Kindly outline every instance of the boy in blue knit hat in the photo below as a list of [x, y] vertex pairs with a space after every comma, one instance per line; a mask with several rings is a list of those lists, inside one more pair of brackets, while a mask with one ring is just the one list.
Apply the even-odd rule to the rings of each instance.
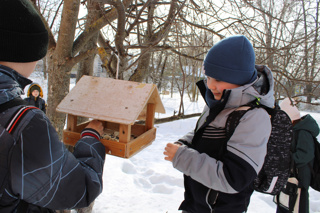
[[258, 98], [262, 104], [272, 108], [274, 104], [273, 89], [273, 79], [271, 71], [265, 66], [255, 65], [255, 55], [252, 45], [246, 37], [241, 35], [235, 35], [222, 40], [215, 44], [209, 51], [204, 61], [203, 68], [207, 79], [199, 82], [197, 84], [207, 104], [196, 125], [195, 130], [189, 133], [174, 143], [168, 143], [164, 151], [165, 159], [172, 162], [173, 166], [184, 174], [185, 198], [179, 209], [186, 213], [241, 213], [246, 212], [253, 191], [252, 184], [263, 165], [266, 152], [267, 143], [271, 132], [271, 121], [268, 113], [263, 108], [254, 108], [246, 113], [241, 119], [233, 134], [227, 143], [226, 149], [221, 157], [220, 152], [226, 138], [225, 124], [229, 114], [254, 101]]
[[33, 82], [28, 78], [35, 68], [37, 61], [46, 55], [48, 44], [48, 32], [37, 11], [29, 0], [0, 0], [0, 7], [0, 140], [0, 212], [4, 213], [19, 212], [45, 213], [60, 209], [81, 208], [89, 205], [102, 191], [102, 176], [105, 154], [105, 148], [99, 140], [103, 129], [102, 123], [96, 120], [90, 122], [82, 132], [81, 138], [76, 145], [74, 152], [70, 153], [59, 139], [57, 132], [43, 112], [35, 107], [24, 107], [20, 105], [27, 105], [21, 98], [25, 86]]

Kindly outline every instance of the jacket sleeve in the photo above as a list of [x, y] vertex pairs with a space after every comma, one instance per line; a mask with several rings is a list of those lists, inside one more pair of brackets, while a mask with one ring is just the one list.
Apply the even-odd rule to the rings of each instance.
[[313, 138], [311, 134], [307, 131], [303, 130], [299, 130], [298, 133], [296, 147], [294, 154], [293, 152], [293, 157], [297, 168], [301, 168], [301, 167], [306, 165], [311, 161], [314, 159], [314, 149]]
[[76, 145], [73, 153], [69, 152], [64, 145], [59, 139], [57, 133], [46, 116], [39, 110], [31, 110], [35, 115], [26, 126], [20, 135], [19, 141], [20, 145], [14, 151], [11, 169], [12, 183], [12, 189], [15, 195], [29, 203], [56, 210], [61, 209], [81, 208], [89, 205], [102, 191], [102, 177], [105, 155], [105, 147], [94, 137], [88, 135], [80, 139]]
[[177, 141], [176, 143], [183, 144], [189, 146], [191, 145], [192, 140], [194, 136], [194, 131], [191, 131], [189, 132]]
[[41, 98], [42, 104], [42, 109], [41, 109], [46, 115], [46, 110], [47, 106], [45, 100]]
[[213, 158], [204, 153], [200, 153], [186, 146], [181, 146], [178, 150], [173, 160], [173, 166], [181, 172], [208, 187], [225, 193], [236, 193], [242, 190], [252, 182], [262, 167], [266, 153], [267, 142], [271, 132], [271, 123], [268, 113], [262, 109], [256, 109], [247, 112], [241, 119], [240, 122], [233, 135], [228, 142], [227, 147], [227, 151], [224, 156], [220, 161]]

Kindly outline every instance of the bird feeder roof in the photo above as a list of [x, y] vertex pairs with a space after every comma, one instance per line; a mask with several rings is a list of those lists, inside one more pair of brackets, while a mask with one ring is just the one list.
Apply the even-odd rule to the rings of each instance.
[[155, 112], [166, 113], [163, 105], [156, 85], [152, 84], [140, 83], [129, 81], [119, 80], [108, 78], [86, 76], [84, 75], [69, 93], [61, 102], [57, 107], [57, 111], [73, 115], [118, 123], [125, 124], [133, 124], [137, 120], [145, 119], [146, 115], [147, 103], [155, 104]]

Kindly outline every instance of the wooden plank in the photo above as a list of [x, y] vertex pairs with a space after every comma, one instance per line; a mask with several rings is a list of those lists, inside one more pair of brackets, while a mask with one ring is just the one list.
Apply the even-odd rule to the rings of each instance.
[[101, 143], [106, 147], [106, 154], [110, 154], [111, 155], [120, 157], [125, 158], [126, 154], [126, 148], [127, 144], [125, 143], [118, 142], [109, 140], [101, 139]]
[[141, 112], [137, 119], [138, 120], [146, 120], [147, 108], [147, 106], [145, 106], [143, 110]]
[[[165, 113], [165, 109], [162, 102], [158, 91], [156, 86], [154, 85], [152, 94], [151, 95], [148, 101], [148, 104], [154, 104], [155, 106], [155, 112], [161, 113]], [[137, 119], [138, 120], [146, 120], [147, 114], [147, 104], [140, 113], [140, 114]]]
[[80, 133], [70, 131], [66, 130], [64, 130], [63, 133], [63, 140], [64, 144], [65, 144], [69, 145], [74, 146], [80, 138]]
[[146, 132], [145, 129], [145, 125], [139, 124], [135, 124], [131, 126], [131, 134], [132, 134], [137, 137], [141, 135], [145, 132]]
[[74, 132], [78, 132], [79, 133], [88, 125], [90, 121], [86, 121], [88, 122], [84, 122], [82, 123], [77, 125], [74, 131]]
[[104, 128], [105, 127], [107, 129], [116, 130], [114, 131], [119, 131], [119, 123], [109, 122], [105, 122]]
[[69, 114], [67, 116], [67, 130], [71, 131], [75, 131], [75, 129], [77, 125], [77, 116], [76, 116]]
[[152, 129], [154, 126], [154, 122], [155, 108], [155, 104], [153, 104], [149, 103], [148, 105], [147, 103], [147, 113], [145, 127], [146, 127], [146, 131]]
[[131, 137], [131, 125], [120, 124], [119, 129], [119, 142], [129, 143], [128, 142], [130, 141]]
[[[127, 142], [120, 142], [103, 139], [100, 140], [102, 144], [106, 147], [106, 154], [108, 154], [124, 158], [129, 158], [147, 146], [151, 144], [154, 140], [156, 136], [156, 128], [152, 128], [135, 139], [126, 143]], [[64, 130], [63, 133], [63, 142], [68, 145], [74, 146], [80, 138], [80, 134], [81, 133]]]
[[163, 112], [163, 106], [155, 85], [151, 84], [147, 84], [129, 81], [110, 79], [112, 78], [104, 78], [88, 76], [83, 76], [57, 107], [57, 111], [78, 116], [79, 116], [129, 125], [134, 123], [143, 109], [144, 109], [152, 95], [152, 103], [157, 104], [156, 110]]
[[[116, 156], [123, 157], [123, 159], [126, 155], [126, 144], [124, 143], [113, 141], [109, 140], [101, 139], [101, 143], [106, 147], [106, 154], [110, 154]], [[63, 142], [68, 145], [75, 146], [75, 145], [80, 138], [80, 133], [73, 132], [66, 130], [64, 130], [63, 133]]]
[[152, 103], [155, 104], [156, 108], [155, 107], [155, 112], [164, 113], [165, 113], [165, 109], [160, 97], [157, 87], [154, 85], [153, 84], [154, 88], [152, 92], [151, 96], [148, 101], [148, 103]]
[[127, 155], [124, 157], [128, 158], [132, 156], [147, 146], [150, 145], [155, 138], [156, 136], [156, 128], [153, 128], [149, 130], [148, 131], [141, 135], [137, 138], [129, 143], [128, 142], [127, 149]]

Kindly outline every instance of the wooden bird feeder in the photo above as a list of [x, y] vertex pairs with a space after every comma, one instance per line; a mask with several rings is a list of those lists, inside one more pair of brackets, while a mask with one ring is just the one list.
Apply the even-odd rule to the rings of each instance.
[[[160, 98], [157, 88], [154, 84], [149, 84], [106, 78], [87, 76], [83, 76], [65, 98], [61, 102], [57, 108], [57, 112], [67, 113], [67, 127], [63, 133], [63, 143], [70, 145], [75, 145], [80, 138], [80, 133], [89, 121], [81, 124], [77, 124], [77, 117], [83, 117], [103, 121], [105, 132], [114, 133], [113, 138], [111, 136], [100, 140], [106, 148], [106, 153], [116, 156], [126, 158], [130, 157], [151, 143], [156, 138], [156, 129], [154, 126], [154, 120], [155, 112], [166, 113]], [[144, 124], [138, 124], [138, 121], [145, 121]]]

